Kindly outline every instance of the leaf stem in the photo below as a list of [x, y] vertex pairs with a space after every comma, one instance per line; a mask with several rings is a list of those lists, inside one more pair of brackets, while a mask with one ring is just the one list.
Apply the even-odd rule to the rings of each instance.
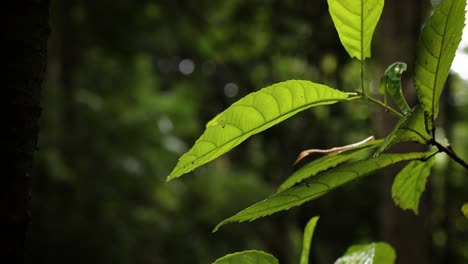
[[403, 117], [403, 114], [402, 114], [393, 108], [374, 98], [368, 95], [367, 95], [360, 91], [357, 91], [357, 92], [361, 97], [362, 98], [371, 102], [383, 108], [396, 116], [400, 118]]
[[468, 163], [458, 156], [451, 147], [450, 145], [445, 146], [436, 141], [433, 137], [429, 143], [437, 147], [440, 152], [444, 152], [445, 153], [449, 156], [456, 162], [460, 164], [462, 166], [467, 170], [468, 170]]

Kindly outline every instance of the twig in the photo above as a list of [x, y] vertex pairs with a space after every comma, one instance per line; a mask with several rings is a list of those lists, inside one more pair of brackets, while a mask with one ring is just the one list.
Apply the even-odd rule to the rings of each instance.
[[319, 153], [328, 154], [345, 150], [355, 147], [373, 140], [375, 139], [374, 136], [370, 136], [370, 137], [358, 142], [343, 146], [330, 148], [331, 149], [313, 149], [305, 150], [301, 152], [296, 160], [293, 164], [293, 166], [295, 165], [301, 160], [305, 157], [313, 153]]
[[443, 152], [450, 156], [451, 158], [462, 166], [467, 170], [468, 170], [468, 163], [466, 162], [456, 154], [453, 150], [450, 145], [444, 146], [438, 142], [434, 139], [432, 139], [429, 143], [437, 147], [440, 152]]

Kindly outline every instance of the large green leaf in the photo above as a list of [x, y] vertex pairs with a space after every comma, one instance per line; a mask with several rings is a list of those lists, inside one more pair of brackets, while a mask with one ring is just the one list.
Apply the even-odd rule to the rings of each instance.
[[308, 178], [315, 176], [319, 173], [345, 162], [360, 156], [365, 153], [367, 153], [370, 149], [375, 147], [379, 145], [384, 140], [375, 140], [370, 142], [369, 142], [351, 149], [346, 150], [342, 152], [335, 153], [329, 154], [323, 157], [317, 159], [309, 163], [295, 172], [282, 183], [276, 192], [280, 192], [297, 184]]
[[318, 216], [310, 219], [306, 225], [304, 232], [303, 239], [303, 246], [301, 255], [300, 264], [308, 264], [310, 248], [311, 243], [316, 224], [319, 219], [319, 217]]
[[299, 80], [291, 80], [272, 85], [259, 91], [250, 94], [236, 102], [223, 112], [218, 115], [207, 124], [204, 132], [191, 149], [180, 158], [178, 163], [169, 176], [168, 180], [178, 177], [216, 158], [235, 147], [249, 137], [262, 131], [286, 119], [299, 112], [311, 107], [321, 105], [331, 104], [348, 99], [348, 94], [331, 88], [327, 86], [307, 81]]
[[396, 177], [393, 183], [392, 188], [392, 196], [394, 201], [396, 205], [405, 210], [410, 209], [416, 214], [418, 214], [419, 203], [421, 196], [425, 189], [427, 178], [429, 176], [431, 167], [432, 167], [435, 157], [431, 157], [431, 158], [425, 161], [418, 161], [420, 160], [411, 161], [406, 167], [402, 169]]
[[424, 119], [424, 113], [421, 107], [417, 105], [409, 112], [402, 117], [400, 119], [395, 126], [391, 132], [387, 136], [384, 141], [374, 155], [375, 156], [379, 155], [386, 150], [392, 145], [396, 143], [402, 142], [409, 141], [417, 142], [422, 144], [426, 144], [430, 141], [430, 137], [425, 128]]
[[248, 250], [246, 251], [238, 252], [231, 254], [229, 254], [221, 258], [216, 260], [213, 264], [278, 264], [278, 260], [272, 255], [262, 251], [252, 250]]
[[245, 209], [231, 217], [223, 221], [215, 227], [214, 232], [226, 223], [235, 222], [252, 221], [258, 218], [266, 216], [284, 210], [286, 210], [317, 198], [351, 181], [370, 174], [380, 169], [399, 162], [424, 159], [435, 152], [431, 151], [432, 152], [417, 153], [383, 154], [376, 158], [370, 158], [343, 165], [334, 169], [322, 173], [305, 181], [305, 183], [300, 184], [273, 195], [268, 198], [257, 203]]
[[384, 0], [328, 0], [329, 11], [342, 44], [350, 56], [363, 60], [367, 57], [371, 57], [371, 44], [374, 31], [382, 12], [384, 4]]
[[435, 10], [433, 14], [424, 27], [417, 44], [417, 50], [415, 66], [415, 74], [414, 81], [419, 101], [422, 105], [426, 114], [427, 129], [432, 132], [434, 120], [437, 116], [439, 107], [439, 98], [448, 75], [456, 51], [460, 41], [464, 25], [466, 0], [444, 0]]
[[356, 245], [352, 246], [346, 251], [344, 255], [335, 261], [335, 264], [392, 264], [394, 263], [396, 258], [396, 254], [393, 248], [389, 244], [382, 242], [379, 242], [362, 245]]

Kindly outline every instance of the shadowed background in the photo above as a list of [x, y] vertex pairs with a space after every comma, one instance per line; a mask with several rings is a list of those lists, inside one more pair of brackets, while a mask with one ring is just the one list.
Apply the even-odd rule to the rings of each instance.
[[[189, 149], [204, 129], [204, 124], [215, 115], [243, 96], [273, 83], [290, 79], [306, 79], [350, 92], [359, 87], [359, 62], [350, 59], [341, 46], [329, 14], [326, 1], [246, 1], [234, 0], [212, 1], [109, 1], [52, 1], [48, 73], [42, 99], [44, 110], [33, 182], [31, 241], [31, 255], [35, 263], [208, 263], [228, 253], [248, 249], [264, 250], [277, 256], [281, 263], [297, 263], [301, 248], [303, 227], [310, 216], [321, 215], [311, 249], [311, 259], [316, 263], [331, 263], [353, 243], [387, 240], [397, 249], [398, 263], [463, 263], [468, 261], [468, 224], [459, 210], [466, 197], [468, 186], [466, 171], [444, 158], [438, 159], [422, 200], [419, 216], [396, 209], [391, 200], [390, 189], [394, 171], [360, 180], [303, 206], [249, 223], [229, 224], [213, 235], [211, 231], [216, 224], [247, 206], [268, 196], [295, 169], [290, 166], [300, 151], [309, 148], [329, 148], [358, 141], [371, 135], [383, 136], [397, 120], [364, 104], [354, 102], [309, 110], [246, 141], [231, 152], [183, 177], [167, 183], [165, 179], [181, 155]], [[395, 61], [407, 61], [410, 74], [415, 45], [422, 22], [430, 14], [430, 1], [387, 1], [374, 39], [373, 58], [368, 63], [367, 80], [377, 89], [378, 80], [387, 66]], [[441, 100], [440, 136], [452, 139], [454, 150], [468, 160], [468, 99], [467, 83], [452, 75]], [[415, 102], [414, 90], [406, 74], [403, 81], [410, 104]]]

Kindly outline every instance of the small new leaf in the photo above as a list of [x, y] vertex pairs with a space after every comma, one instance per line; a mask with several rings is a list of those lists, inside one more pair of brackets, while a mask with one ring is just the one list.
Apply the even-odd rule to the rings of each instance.
[[395, 262], [396, 256], [395, 250], [388, 244], [384, 242], [378, 242], [374, 243], [360, 245], [356, 245], [352, 246], [346, 251], [344, 255], [335, 261], [335, 264], [392, 264]]
[[331, 104], [348, 99], [348, 94], [324, 85], [314, 83], [309, 81], [297, 80], [291, 80], [278, 83], [248, 95], [236, 102], [223, 112], [207, 123], [205, 131], [190, 150], [182, 156], [168, 178], [170, 180], [189, 172], [202, 165], [213, 160], [223, 154], [227, 152], [251, 136], [261, 132], [283, 121], [299, 112], [314, 106]]
[[388, 69], [384, 72], [384, 76], [381, 81], [383, 82], [381, 85], [383, 89], [388, 92], [392, 99], [399, 108], [403, 114], [407, 114], [410, 110], [410, 108], [407, 103], [405, 99], [402, 91], [401, 80], [401, 76], [403, 72], [407, 70], [407, 64], [400, 62], [395, 62], [387, 68]]
[[248, 250], [246, 251], [238, 252], [230, 254], [216, 260], [213, 264], [247, 264], [245, 263], [254, 264], [278, 264], [278, 260], [272, 255], [268, 253], [262, 251], [252, 250]]
[[392, 197], [396, 205], [404, 210], [409, 209], [413, 211], [417, 216], [418, 212], [419, 203], [421, 196], [425, 189], [427, 179], [430, 174], [430, 170], [434, 162], [435, 156], [434, 156], [425, 161], [420, 161], [418, 160], [412, 161], [404, 168], [400, 172], [396, 177], [393, 183], [392, 188]]

